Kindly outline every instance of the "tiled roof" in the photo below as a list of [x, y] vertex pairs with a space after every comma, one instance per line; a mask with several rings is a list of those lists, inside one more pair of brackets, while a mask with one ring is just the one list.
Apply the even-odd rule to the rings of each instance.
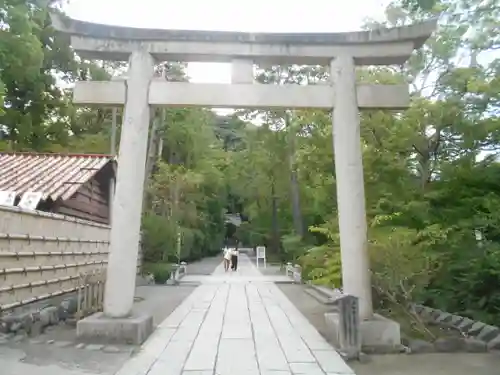
[[25, 153], [2, 153], [0, 155], [0, 190], [7, 191], [15, 191], [18, 196], [28, 191], [42, 193], [42, 201], [50, 197], [53, 201], [59, 198], [63, 200], [69, 199], [82, 185], [88, 181], [109, 162], [114, 159], [110, 155], [76, 154]]

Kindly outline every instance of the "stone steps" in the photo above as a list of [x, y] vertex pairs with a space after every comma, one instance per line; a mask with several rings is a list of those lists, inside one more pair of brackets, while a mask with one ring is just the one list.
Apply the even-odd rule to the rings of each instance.
[[320, 286], [313, 285], [309, 285], [305, 290], [305, 292], [322, 304], [327, 305], [332, 305], [336, 304], [332, 297], [334, 297], [336, 293], [332, 290], [328, 288]]

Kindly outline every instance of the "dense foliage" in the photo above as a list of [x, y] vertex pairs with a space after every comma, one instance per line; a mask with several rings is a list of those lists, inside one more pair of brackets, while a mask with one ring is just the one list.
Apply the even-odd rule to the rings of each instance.
[[[439, 17], [440, 29], [403, 67], [366, 68], [358, 70], [360, 81], [393, 83], [411, 82], [412, 106], [402, 113], [367, 111], [361, 114], [367, 208], [373, 285], [378, 306], [405, 310], [409, 302], [423, 303], [497, 324], [500, 318], [500, 168], [496, 158], [500, 142], [500, 60], [497, 55], [500, 45], [500, 6], [496, 0], [453, 0], [419, 1], [395, 0], [387, 9], [385, 22], [367, 21], [366, 28], [407, 24], [432, 17]], [[322, 111], [242, 111], [232, 116], [219, 116], [210, 110], [192, 108], [159, 110], [156, 131], [158, 154], [157, 162], [149, 165], [143, 225], [145, 257], [148, 262], [173, 262], [196, 259], [218, 251], [225, 235], [224, 212], [241, 212], [250, 219], [239, 228], [238, 235], [247, 245], [266, 244], [273, 258], [301, 262], [306, 276], [318, 283], [341, 285], [336, 202], [330, 115]], [[93, 108], [75, 108], [71, 103], [71, 93], [60, 88], [76, 79], [106, 79], [121, 72], [124, 64], [82, 61], [74, 57], [67, 40], [54, 34], [49, 24], [46, 5], [36, 1], [5, 0], [1, 3], [0, 58], [0, 150], [109, 152], [111, 111]], [[328, 78], [321, 67], [277, 66], [260, 70], [257, 79], [266, 84], [318, 82]], [[172, 62], [158, 66], [168, 80], [187, 80], [183, 65]]]

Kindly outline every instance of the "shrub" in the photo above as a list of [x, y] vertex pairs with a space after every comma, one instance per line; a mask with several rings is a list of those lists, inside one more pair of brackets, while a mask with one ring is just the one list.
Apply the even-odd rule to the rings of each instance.
[[299, 258], [305, 251], [307, 247], [302, 240], [301, 236], [296, 235], [292, 235], [285, 235], [281, 237], [283, 249], [285, 253], [286, 259], [290, 261]]
[[424, 231], [419, 231], [405, 227], [374, 227], [370, 228], [369, 254], [371, 259], [372, 283], [381, 299], [396, 304], [406, 307], [413, 302], [417, 302], [429, 284], [433, 276], [441, 266], [440, 257], [428, 250], [430, 246], [440, 234], [438, 228], [429, 228]]
[[340, 253], [339, 249], [326, 245], [315, 247], [308, 250], [306, 255], [305, 255], [298, 260], [302, 267], [302, 272], [306, 280], [310, 280], [314, 283], [328, 286], [338, 288], [342, 286], [341, 264]]
[[165, 284], [170, 277], [171, 272], [172, 268], [171, 264], [167, 263], [146, 263], [143, 267], [143, 272], [150, 274], [152, 274], [155, 282], [155, 284]]
[[142, 225], [142, 247], [144, 262], [149, 263], [174, 261], [176, 257], [175, 254], [175, 236], [174, 236], [171, 223], [166, 218], [155, 214], [149, 213], [143, 216]]
[[299, 263], [301, 264], [303, 277], [307, 280], [311, 280], [313, 283], [338, 288], [342, 286], [341, 262], [337, 220], [335, 218], [319, 226], [313, 226], [308, 229], [313, 234], [324, 236], [327, 241], [319, 246], [311, 247], [307, 250], [305, 255], [299, 258]]
[[426, 339], [435, 339], [434, 334], [411, 308], [412, 303], [417, 302], [428, 286], [433, 276], [440, 267], [441, 263], [436, 255], [429, 251], [429, 246], [443, 235], [439, 229], [430, 227], [426, 230], [419, 231], [405, 227], [387, 226], [385, 227], [370, 227], [369, 253], [371, 258], [372, 280], [372, 286], [374, 290], [374, 303], [377, 310], [383, 314], [401, 322], [410, 335]]

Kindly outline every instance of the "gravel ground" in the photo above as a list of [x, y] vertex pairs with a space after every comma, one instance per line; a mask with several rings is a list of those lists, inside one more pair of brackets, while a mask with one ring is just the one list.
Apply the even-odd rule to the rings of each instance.
[[[41, 336], [31, 339], [24, 339], [18, 338], [5, 341], [0, 340], [0, 375], [18, 375], [22, 374], [39, 375], [113, 375], [133, 353], [138, 347], [127, 345], [104, 345], [100, 343], [89, 343], [79, 341], [76, 336], [75, 326], [61, 324], [50, 328]], [[176, 286], [158, 286], [154, 285], [138, 287], [136, 291], [137, 302], [135, 304], [134, 309], [139, 312], [148, 312], [153, 315], [153, 320], [155, 326], [164, 320], [195, 289], [196, 285], [182, 285]], [[188, 273], [198, 275], [209, 275], [221, 261], [220, 257], [212, 257], [188, 265]]]
[[[448, 354], [442, 353], [406, 355], [407, 354], [370, 356], [370, 361], [365, 364], [355, 362], [349, 363], [357, 375], [422, 375], [426, 374], [439, 375], [500, 375], [500, 352], [492, 352], [490, 353], [458, 353]], [[323, 313], [327, 311], [326, 307], [304, 292], [304, 286], [291, 284], [282, 284], [277, 285], [289, 299], [320, 333], [330, 342]]]
[[221, 255], [213, 257], [203, 259], [202, 261], [199, 261], [188, 264], [188, 274], [201, 275], [208, 275], [212, 274], [216, 267], [222, 262], [222, 252]]
[[[13, 375], [21, 374], [40, 375], [113, 375], [132, 354], [136, 348], [132, 346], [105, 346], [97, 344], [81, 343], [76, 340], [74, 327], [61, 325], [51, 329], [42, 336], [32, 340], [9, 341], [0, 345], [0, 375]], [[500, 366], [500, 353], [488, 353], [484, 354], [437, 354], [372, 356], [368, 364], [350, 363], [357, 375], [420, 375], [428, 373], [435, 375], [498, 375]], [[137, 288], [136, 296], [140, 297], [134, 308], [140, 311], [152, 312], [155, 325], [162, 321], [193, 291], [196, 285], [181, 285], [179, 286], [146, 286]], [[323, 315], [327, 308], [305, 293], [303, 285], [279, 284], [278, 286], [291, 301], [309, 320], [324, 337], [329, 340]], [[196, 275], [209, 275], [221, 261], [221, 257], [214, 257], [188, 265], [188, 273]], [[270, 267], [263, 273], [272, 274], [278, 272], [275, 267]]]

